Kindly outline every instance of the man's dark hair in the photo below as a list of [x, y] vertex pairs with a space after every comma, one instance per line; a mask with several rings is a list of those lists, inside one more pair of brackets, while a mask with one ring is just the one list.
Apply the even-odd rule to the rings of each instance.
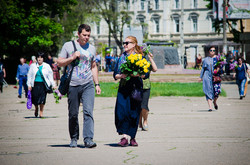
[[78, 32], [81, 33], [84, 28], [87, 32], [89, 32], [91, 31], [91, 27], [89, 25], [85, 24], [81, 24], [78, 28]]

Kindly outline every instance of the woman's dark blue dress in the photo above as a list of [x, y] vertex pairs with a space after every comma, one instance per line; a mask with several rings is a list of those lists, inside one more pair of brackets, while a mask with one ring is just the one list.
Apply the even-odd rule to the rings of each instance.
[[[121, 83], [121, 82], [126, 80], [122, 79], [120, 80], [116, 103], [115, 110], [115, 124], [118, 134], [123, 135], [121, 134], [126, 134], [130, 136], [132, 137], [130, 138], [135, 138], [137, 132], [139, 121], [140, 114], [141, 110], [141, 102], [135, 101], [135, 100], [131, 98], [131, 93], [135, 86], [138, 89], [142, 89], [143, 87], [142, 79], [139, 77], [132, 77], [130, 80], [125, 83]], [[121, 70], [120, 69], [121, 64], [125, 62], [125, 59], [127, 55], [126, 53], [123, 53], [116, 64], [113, 76], [115, 80], [116, 73], [117, 74], [121, 74]]]

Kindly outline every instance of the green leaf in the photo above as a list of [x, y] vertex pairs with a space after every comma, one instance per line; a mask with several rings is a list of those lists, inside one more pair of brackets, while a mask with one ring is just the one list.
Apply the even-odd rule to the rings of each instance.
[[126, 81], [129, 81], [131, 77], [129, 75], [127, 78], [126, 76]]

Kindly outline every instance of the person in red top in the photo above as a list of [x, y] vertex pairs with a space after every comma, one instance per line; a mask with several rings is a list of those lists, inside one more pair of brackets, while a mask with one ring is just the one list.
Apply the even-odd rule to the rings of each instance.
[[54, 81], [55, 81], [57, 86], [58, 86], [60, 78], [60, 72], [59, 74], [60, 67], [58, 67], [57, 60], [57, 58], [53, 58], [53, 62], [55, 63], [52, 63], [53, 77]]
[[197, 58], [196, 59], [196, 64], [195, 68], [201, 69], [202, 62], [202, 58], [200, 54], [199, 54]]

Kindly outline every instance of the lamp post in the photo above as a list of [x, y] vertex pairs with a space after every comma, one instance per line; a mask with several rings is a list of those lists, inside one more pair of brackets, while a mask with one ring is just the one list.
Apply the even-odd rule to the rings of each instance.
[[227, 4], [227, 0], [223, 0], [223, 51], [226, 55], [227, 53], [227, 43], [226, 28], [226, 12]]
[[183, 25], [184, 27], [183, 21], [184, 17], [183, 19], [184, 15], [184, 0], [181, 0], [181, 12], [180, 27], [180, 55], [182, 58], [181, 64], [182, 62], [183, 66], [184, 69], [184, 57], [183, 48], [184, 44], [184, 40]]

